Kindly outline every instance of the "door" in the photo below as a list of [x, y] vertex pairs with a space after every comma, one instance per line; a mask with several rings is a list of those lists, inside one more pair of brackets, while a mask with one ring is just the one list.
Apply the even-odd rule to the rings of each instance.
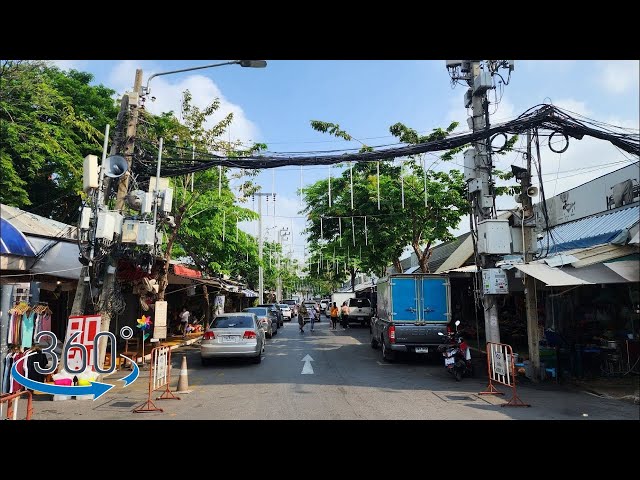
[[391, 302], [392, 308], [391, 319], [394, 321], [408, 321], [415, 322], [418, 318], [417, 300], [416, 281], [413, 277], [407, 278], [393, 277], [390, 279], [391, 291]]
[[420, 280], [422, 288], [421, 289], [422, 297], [421, 306], [422, 304], [421, 320], [428, 322], [432, 322], [445, 323], [449, 321], [449, 285], [448, 278], [432, 277], [424, 277]]

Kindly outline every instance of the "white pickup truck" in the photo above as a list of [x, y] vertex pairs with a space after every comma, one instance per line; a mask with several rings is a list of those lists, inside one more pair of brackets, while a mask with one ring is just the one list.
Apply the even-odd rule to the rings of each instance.
[[348, 315], [343, 315], [342, 321], [345, 325], [350, 323], [357, 322], [364, 326], [371, 324], [371, 320], [373, 313], [370, 300], [366, 298], [350, 298], [348, 301], [348, 307], [349, 311]]

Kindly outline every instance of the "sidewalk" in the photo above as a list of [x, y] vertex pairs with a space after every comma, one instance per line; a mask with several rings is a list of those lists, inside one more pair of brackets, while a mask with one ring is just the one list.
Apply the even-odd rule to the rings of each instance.
[[[161, 346], [168, 346], [172, 350], [184, 346], [190, 345], [198, 341], [203, 335], [202, 331], [197, 333], [187, 334], [185, 338], [181, 335], [177, 336], [171, 336], [164, 340], [165, 341], [151, 343], [149, 342], [145, 342], [144, 347], [144, 361], [142, 356], [142, 348], [138, 349], [134, 360], [139, 364], [151, 360], [151, 353], [152, 349]], [[117, 368], [121, 370], [121, 367]]]

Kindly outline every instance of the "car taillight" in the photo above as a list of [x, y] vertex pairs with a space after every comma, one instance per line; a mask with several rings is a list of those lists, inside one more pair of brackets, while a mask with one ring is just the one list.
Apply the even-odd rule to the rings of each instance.
[[214, 332], [208, 331], [206, 332], [205, 333], [203, 339], [206, 340], [208, 340], [215, 339], [215, 335]]
[[388, 333], [389, 333], [389, 337], [390, 343], [395, 343], [396, 338], [395, 335], [395, 327], [394, 325], [390, 325]]
[[252, 339], [256, 338], [256, 333], [253, 331], [248, 331], [248, 330], [244, 332], [243, 339]]

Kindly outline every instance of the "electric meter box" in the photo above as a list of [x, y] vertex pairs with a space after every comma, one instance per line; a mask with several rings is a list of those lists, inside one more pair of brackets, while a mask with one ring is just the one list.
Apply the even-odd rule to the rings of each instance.
[[475, 159], [476, 151], [474, 148], [470, 148], [464, 151], [464, 180], [468, 182], [468, 181], [476, 178], [476, 168]]
[[171, 188], [165, 188], [162, 194], [161, 206], [161, 210], [168, 213], [171, 212], [172, 206], [173, 193], [173, 189]]
[[109, 215], [113, 216], [114, 222], [114, 233], [119, 236], [121, 236], [122, 232], [123, 219], [124, 219], [123, 215], [116, 211], [109, 211]]
[[95, 236], [98, 238], [103, 239], [109, 241], [113, 241], [115, 221], [113, 216], [108, 212], [99, 212]]
[[[161, 192], [166, 189], [170, 187], [170, 179], [168, 178], [159, 177], [158, 180], [158, 190]], [[153, 194], [153, 193], [156, 189], [156, 177], [151, 177], [149, 180], [149, 185], [148, 192]]]
[[153, 210], [153, 201], [154, 197], [153, 193], [148, 193], [148, 192], [141, 195], [142, 202], [141, 203], [141, 213], [144, 214], [151, 213]]
[[137, 241], [138, 233], [139, 221], [135, 220], [129, 220], [124, 221], [122, 229], [122, 234], [121, 241], [124, 243], [136, 243]]
[[478, 223], [478, 235], [477, 248], [479, 254], [491, 254], [502, 255], [511, 253], [511, 232], [508, 219], [488, 219]]
[[492, 295], [501, 294], [509, 294], [507, 272], [499, 268], [482, 269], [483, 287], [483, 293]]
[[155, 230], [154, 225], [146, 222], [140, 222], [138, 226], [138, 233], [136, 243], [138, 245], [154, 246], [154, 242]]

